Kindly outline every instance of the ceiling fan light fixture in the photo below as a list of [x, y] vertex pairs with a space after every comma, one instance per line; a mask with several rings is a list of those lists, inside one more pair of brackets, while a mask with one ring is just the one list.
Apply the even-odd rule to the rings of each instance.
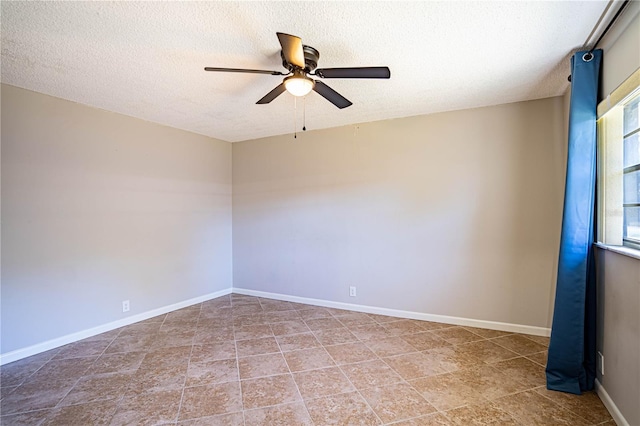
[[314, 87], [316, 81], [302, 74], [295, 74], [292, 76], [286, 77], [284, 80], [284, 84], [287, 91], [294, 96], [298, 97], [307, 95]]

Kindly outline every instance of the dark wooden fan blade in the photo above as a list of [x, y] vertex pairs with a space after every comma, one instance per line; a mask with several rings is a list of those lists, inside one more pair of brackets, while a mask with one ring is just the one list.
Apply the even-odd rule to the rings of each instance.
[[279, 75], [287, 75], [283, 73], [278, 71], [261, 70], [247, 69], [226, 68], [210, 67], [205, 67], [204, 70], [206, 71], [225, 72], [248, 73], [262, 74]]
[[320, 81], [316, 81], [313, 90], [315, 91], [339, 108], [342, 109], [352, 105], [352, 103], [327, 85]]
[[383, 79], [390, 79], [390, 71], [388, 67], [354, 67], [352, 68], [328, 68], [315, 70], [315, 75], [316, 75], [322, 78], [360, 78]]
[[260, 104], [267, 104], [274, 100], [276, 98], [286, 90], [284, 83], [282, 83], [276, 87], [266, 95], [258, 101], [255, 103]]
[[303, 47], [301, 39], [298, 37], [283, 33], [278, 32], [277, 35], [282, 48], [282, 51], [285, 59], [288, 63], [300, 68], [304, 68], [305, 66]]

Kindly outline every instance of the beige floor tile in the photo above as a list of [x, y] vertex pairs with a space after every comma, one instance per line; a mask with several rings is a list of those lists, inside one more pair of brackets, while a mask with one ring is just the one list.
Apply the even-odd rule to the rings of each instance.
[[[194, 337], [196, 334], [195, 328], [193, 329], [180, 331], [179, 326], [174, 329], [156, 333], [150, 346], [149, 345], [150, 350], [157, 350], [165, 348], [191, 346], [194, 342]], [[208, 334], [207, 336], [202, 333], [195, 337], [195, 342], [202, 344], [206, 343], [210, 343]]]
[[263, 312], [262, 306], [259, 304], [245, 304], [247, 305], [232, 306], [232, 311], [234, 315], [249, 315]]
[[181, 346], [179, 347], [173, 347], [161, 348], [146, 354], [141, 363], [137, 371], [150, 371], [156, 369], [172, 368], [176, 370], [186, 370], [189, 363], [192, 346]]
[[613, 421], [595, 393], [579, 396], [546, 391], [544, 371], [549, 338], [312, 306], [244, 295], [232, 294], [132, 324], [0, 367], [0, 423], [4, 425], [75, 424], [160, 424], [245, 426], [254, 424], [277, 425], [389, 424], [406, 425], [542, 424], [558, 416], [563, 423], [602, 424]]
[[494, 363], [494, 366], [502, 372], [529, 388], [546, 385], [546, 380], [545, 369], [540, 365], [524, 357], [520, 357]]
[[405, 319], [400, 320], [391, 322], [384, 323], [383, 326], [391, 334], [395, 336], [399, 335], [412, 334], [421, 332], [426, 331], [421, 321]]
[[324, 346], [327, 351], [338, 365], [348, 364], [366, 361], [378, 358], [376, 354], [370, 350], [367, 346], [360, 342], [355, 342], [353, 343], [349, 343], [331, 346]]
[[98, 356], [92, 356], [88, 357], [57, 360], [54, 359], [48, 362], [28, 378], [30, 382], [35, 382], [40, 381], [50, 383], [60, 381], [77, 380], [82, 377], [98, 358]]
[[421, 321], [421, 325], [424, 329], [429, 331], [438, 330], [446, 328], [456, 327], [455, 325], [451, 324], [443, 323], [439, 322]]
[[18, 385], [15, 386], [1, 387], [0, 388], [0, 400], [7, 396], [17, 389], [20, 386]]
[[255, 314], [251, 315], [233, 315], [233, 327], [246, 327], [251, 326], [269, 324], [263, 314]]
[[323, 318], [311, 319], [305, 320], [306, 326], [313, 331], [326, 330], [331, 329], [342, 328], [343, 326], [336, 318], [331, 317], [329, 318]]
[[277, 336], [276, 339], [280, 347], [283, 352], [306, 349], [312, 348], [320, 346], [320, 342], [318, 341], [313, 333], [309, 332], [310, 333], [304, 333], [292, 335], [284, 336]]
[[105, 354], [116, 353], [145, 352], [151, 348], [155, 338], [155, 333], [153, 334], [146, 334], [120, 335], [112, 341], [105, 351]]
[[585, 423], [584, 419], [579, 417], [563, 407], [534, 391], [530, 390], [496, 399], [494, 402], [499, 408], [508, 413], [521, 425], [580, 425]]
[[235, 339], [238, 340], [259, 339], [260, 338], [271, 337], [274, 335], [271, 328], [268, 324], [262, 324], [260, 325], [249, 326], [241, 327], [236, 327], [234, 330]]
[[509, 414], [502, 410], [494, 403], [489, 402], [480, 404], [465, 406], [445, 412], [446, 417], [455, 424], [461, 426], [483, 426], [487, 425], [506, 426], [515, 426], [520, 425]]
[[407, 354], [385, 358], [384, 361], [402, 377], [406, 380], [409, 380], [446, 373], [447, 371], [441, 367], [439, 360], [422, 352], [416, 352]]
[[266, 337], [268, 338], [253, 339], [237, 341], [236, 344], [238, 357], [242, 357], [280, 352], [280, 349], [274, 337]]
[[216, 360], [236, 358], [236, 346], [234, 341], [225, 341], [207, 345], [194, 345], [190, 357], [190, 362], [201, 362], [211, 360]]
[[354, 342], [358, 340], [356, 336], [351, 333], [348, 329], [344, 327], [339, 328], [322, 330], [315, 331], [313, 333], [320, 343], [326, 346], [329, 345], [333, 345]]
[[245, 426], [244, 421], [244, 417], [243, 412], [237, 412], [235, 413], [224, 414], [220, 415], [203, 417], [198, 419], [192, 419], [178, 422], [177, 424], [180, 426]]
[[133, 393], [124, 396], [118, 407], [116, 412], [112, 420], [111, 425], [152, 425], [164, 423], [173, 423], [177, 420], [182, 390], [153, 392], [138, 394]]
[[485, 339], [484, 338], [461, 327], [452, 327], [439, 330], [432, 331], [433, 334], [443, 339], [449, 343], [455, 345], [477, 341]]
[[128, 386], [128, 390], [135, 393], [156, 392], [161, 391], [182, 389], [186, 381], [186, 376], [187, 372], [186, 368], [178, 370], [176, 370], [171, 367], [165, 367], [161, 368], [144, 370], [139, 370], [134, 373], [131, 381]]
[[321, 369], [294, 373], [293, 376], [303, 398], [308, 399], [335, 394], [355, 391], [355, 389], [343, 373], [336, 367], [332, 367]]
[[0, 366], [0, 387], [15, 386], [20, 384], [39, 369], [59, 352], [59, 348], [42, 353]]
[[404, 318], [390, 316], [374, 314], [366, 314], [376, 322], [380, 324], [396, 321], [404, 319]]
[[106, 340], [98, 340], [96, 341], [81, 341], [66, 345], [53, 357], [54, 360], [72, 358], [92, 356], [100, 356], [112, 341]]
[[285, 301], [273, 300], [260, 300], [260, 303], [264, 311], [287, 311], [294, 310], [294, 305], [289, 302]]
[[162, 321], [158, 322], [148, 322], [144, 321], [142, 322], [136, 323], [123, 327], [119, 333], [117, 337], [134, 336], [154, 334], [158, 332], [162, 324]]
[[314, 399], [306, 400], [306, 405], [313, 421], [318, 425], [360, 425], [364, 426], [375, 425], [380, 425], [381, 422], [362, 397], [356, 392], [351, 392]]
[[508, 359], [518, 357], [518, 354], [488, 340], [484, 340], [463, 344], [456, 347], [461, 351], [470, 354], [489, 364]]
[[439, 363], [439, 365], [444, 371], [449, 372], [455, 371], [467, 368], [471, 368], [484, 365], [483, 360], [473, 354], [460, 350], [458, 346], [452, 346], [450, 347], [442, 347], [429, 350], [424, 352], [427, 355]]
[[435, 335], [431, 332], [422, 332], [409, 335], [403, 335], [402, 338], [404, 340], [412, 346], [419, 351], [423, 351], [440, 347], [449, 346], [452, 345], [440, 337]]
[[217, 360], [194, 362], [190, 362], [188, 368], [185, 386], [197, 386], [235, 381], [239, 381], [238, 366], [236, 359]]
[[535, 342], [544, 346], [547, 347], [549, 346], [550, 337], [544, 336], [538, 336], [534, 335], [522, 334], [524, 337], [534, 341]]
[[117, 405], [117, 400], [108, 400], [85, 403], [76, 405], [59, 407], [53, 410], [41, 425], [45, 426], [93, 425], [110, 425], [116, 411]]
[[399, 422], [393, 424], [393, 426], [452, 426], [455, 424], [440, 413], [434, 413], [427, 415]]
[[129, 372], [121, 373], [117, 372], [108, 374], [87, 376], [83, 377], [76, 383], [72, 389], [58, 405], [63, 406], [104, 400], [119, 399], [127, 388], [133, 377], [133, 373]]
[[185, 388], [180, 411], [180, 420], [190, 419], [236, 412], [243, 409], [242, 400], [239, 382], [228, 382], [225, 383]]
[[297, 334], [311, 331], [302, 319], [298, 320], [294, 320], [274, 323], [271, 324], [271, 328], [275, 336], [280, 336]]
[[539, 352], [528, 355], [525, 357], [536, 363], [544, 367], [546, 367], [548, 355], [548, 351], [541, 351], [543, 352]]
[[265, 312], [264, 317], [266, 323], [271, 324], [290, 321], [298, 321], [302, 320], [298, 311], [293, 310], [289, 311], [277, 311]]
[[361, 325], [355, 326], [350, 326], [349, 329], [358, 339], [363, 341], [367, 340], [388, 338], [393, 336], [393, 334], [381, 325], [374, 322], [368, 324]]
[[374, 360], [360, 363], [345, 365], [341, 367], [342, 371], [356, 388], [360, 390], [372, 387], [378, 387], [387, 385], [397, 383], [403, 380], [397, 373], [381, 360]]
[[463, 328], [486, 339], [494, 338], [509, 335], [514, 333], [503, 331], [487, 329], [471, 327], [464, 326]]
[[482, 390], [473, 387], [461, 381], [450, 373], [446, 374], [423, 378], [415, 380], [409, 382], [422, 396], [438, 410], [445, 411], [467, 405], [476, 404], [487, 401], [482, 395]]
[[143, 352], [129, 352], [127, 353], [122, 353], [104, 354], [98, 358], [88, 371], [89, 374], [101, 374], [130, 371], [131, 372], [135, 372], [141, 364], [146, 354]]
[[434, 407], [430, 404], [412, 387], [405, 383], [400, 383], [391, 385], [363, 390], [361, 393], [373, 410], [382, 421], [384, 423], [388, 423], [407, 419], [431, 413], [436, 411]]
[[316, 307], [309, 307], [311, 308], [302, 309], [297, 312], [304, 321], [308, 320], [322, 318], [331, 318], [332, 316], [330, 312], [324, 308]]
[[546, 397], [577, 415], [595, 424], [612, 420], [612, 418], [602, 402], [594, 391], [586, 392], [581, 395], [575, 395], [567, 393], [552, 391], [542, 387], [535, 390], [538, 393]]
[[[198, 329], [193, 338], [193, 343], [200, 345], [212, 344], [230, 340], [234, 340], [234, 336], [233, 327], [223, 327], [225, 328], [205, 329]], [[185, 333], [184, 337], [179, 335], [166, 338], [170, 341], [173, 340], [172, 346], [180, 346], [176, 343], [183, 342], [187, 343], [189, 340], [189, 333]]]
[[386, 338], [369, 340], [363, 341], [374, 353], [380, 357], [386, 357], [408, 353], [419, 351], [400, 337], [392, 337]]
[[33, 411], [55, 407], [67, 394], [72, 388], [77, 379], [67, 380], [58, 379], [53, 381], [32, 381], [31, 378], [0, 401], [0, 412], [2, 416], [24, 412]]
[[241, 380], [281, 374], [289, 373], [289, 368], [282, 354], [280, 353], [273, 353], [275, 354], [258, 355], [239, 359], [238, 364]]
[[40, 425], [47, 417], [51, 413], [52, 409], [44, 409], [46, 410], [33, 411], [25, 413], [5, 415], [3, 414], [0, 418], [0, 424], [10, 426], [27, 426]]
[[519, 382], [510, 376], [491, 366], [487, 365], [474, 368], [457, 371], [451, 374], [464, 383], [476, 389], [482, 389], [483, 398], [484, 397], [490, 400], [527, 389], [529, 386]]
[[336, 318], [346, 327], [351, 328], [364, 325], [376, 325], [375, 321], [368, 315], [363, 313], [350, 313], [352, 314], [343, 315]]
[[301, 397], [295, 382], [290, 374], [282, 374], [284, 375], [273, 376], [241, 381], [242, 391], [242, 397], [245, 411], [246, 410], [300, 401]]
[[245, 412], [245, 426], [287, 426], [291, 425], [302, 426], [311, 426], [313, 423], [303, 403], [291, 403], [275, 406], [249, 410]]
[[521, 335], [515, 334], [491, 339], [491, 342], [495, 343], [521, 355], [528, 355], [546, 350], [546, 346], [537, 343]]
[[335, 363], [327, 351], [322, 347], [315, 348], [307, 349], [283, 353], [289, 367], [292, 372], [296, 372], [316, 369], [335, 366]]

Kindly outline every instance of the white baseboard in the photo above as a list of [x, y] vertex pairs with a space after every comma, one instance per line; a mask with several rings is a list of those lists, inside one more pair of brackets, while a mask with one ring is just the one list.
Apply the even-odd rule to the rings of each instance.
[[233, 293], [312, 305], [326, 307], [376, 314], [405, 318], [421, 320], [465, 326], [489, 329], [533, 335], [544, 336], [550, 336], [551, 330], [548, 328], [508, 323], [473, 319], [458, 317], [439, 315], [392, 309], [354, 304], [302, 297], [238, 288], [233, 287]]
[[628, 426], [630, 425], [624, 417], [614, 402], [600, 382], [596, 378], [595, 383], [595, 388], [597, 393], [604, 405], [607, 409], [611, 415], [617, 426]]
[[71, 343], [106, 332], [141, 321], [179, 309], [229, 294], [233, 291], [229, 288], [223, 290], [169, 305], [125, 318], [95, 327], [67, 335], [13, 351], [4, 354], [0, 354], [0, 365], [2, 365]]

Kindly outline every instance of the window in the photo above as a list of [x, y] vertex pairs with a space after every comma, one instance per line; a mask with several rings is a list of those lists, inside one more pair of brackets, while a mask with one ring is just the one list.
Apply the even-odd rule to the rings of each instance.
[[640, 247], [640, 104], [640, 96], [637, 96], [623, 107], [623, 113], [623, 222], [623, 243]]
[[[640, 69], [598, 106], [598, 242], [611, 245], [624, 245], [640, 250]], [[612, 98], [617, 98], [617, 102], [612, 102]]]

